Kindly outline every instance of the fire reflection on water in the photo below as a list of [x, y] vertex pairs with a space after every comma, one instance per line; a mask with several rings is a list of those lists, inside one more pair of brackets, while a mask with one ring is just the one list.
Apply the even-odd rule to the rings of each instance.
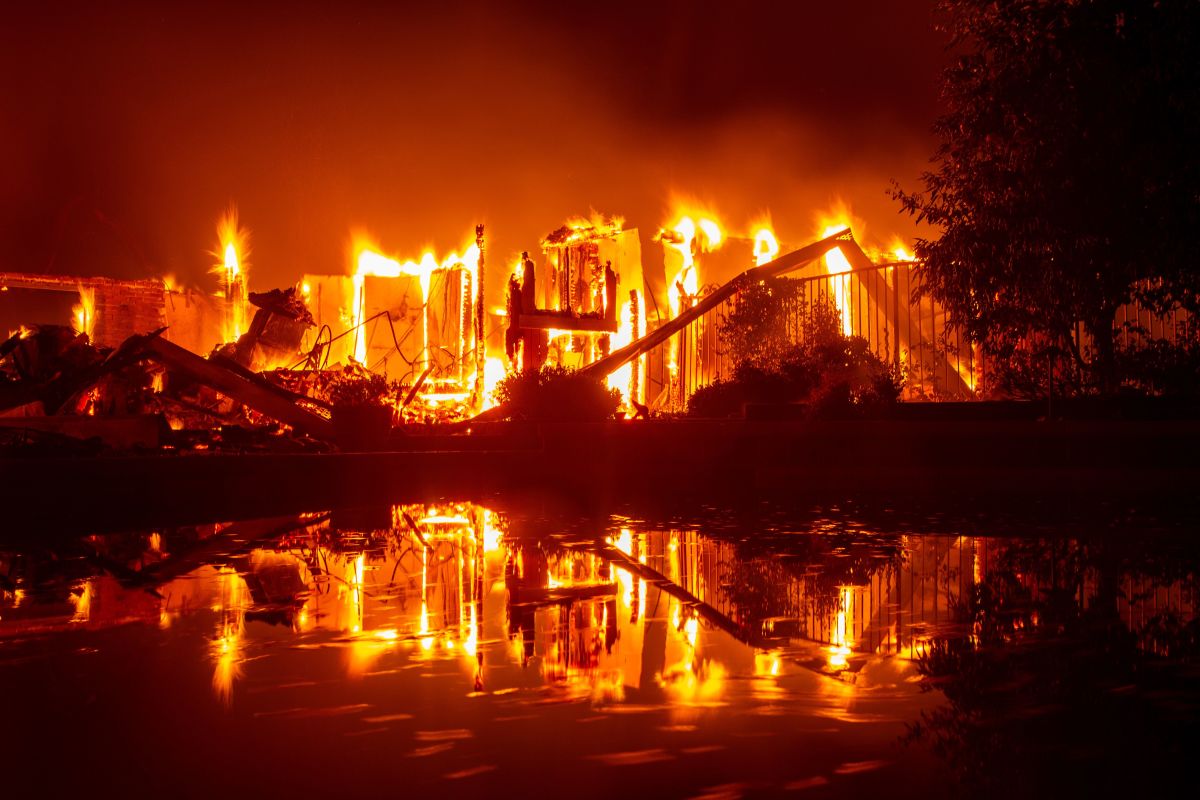
[[214, 667], [212, 683], [215, 695], [226, 707], [232, 704], [234, 682], [242, 675], [242, 641], [245, 634], [245, 614], [247, 606], [246, 581], [233, 569], [227, 567], [221, 569], [218, 576], [219, 586], [219, 604], [214, 610], [219, 614], [219, 627], [211, 648]]
[[[404, 505], [367, 519], [310, 516], [173, 573], [174, 539], [158, 532], [145, 537], [136, 563], [164, 581], [129, 585], [106, 574], [81, 579], [66, 596], [65, 626], [94, 627], [140, 619], [166, 629], [183, 617], [213, 614], [210, 648], [213, 695], [225, 706], [233, 705], [263, 623], [284, 627], [300, 646], [342, 648], [346, 677], [357, 679], [385, 672], [401, 662], [458, 661], [470, 692], [511, 690], [514, 672], [537, 675], [546, 690], [563, 699], [607, 706], [650, 694], [679, 709], [708, 707], [725, 702], [731, 675], [746, 675], [753, 695], [768, 701], [781, 696], [780, 679], [800, 668], [821, 674], [829, 701], [843, 712], [857, 681], [882, 659], [906, 665], [946, 628], [973, 624], [961, 614], [965, 603], [1009, 555], [1003, 542], [962, 536], [893, 536], [850, 550], [815, 533], [802, 559], [781, 560], [768, 550], [748, 555], [742, 544], [688, 530], [639, 530], [623, 524], [596, 535], [529, 536], [498, 513], [472, 504]], [[53, 627], [53, 620], [21, 616], [32, 603], [20, 581], [0, 598], [0, 635]], [[1194, 598], [1177, 587], [1152, 587], [1153, 598], [1175, 599], [1180, 615], [1194, 615]], [[1138, 610], [1132, 575], [1119, 612], [1132, 627]], [[1014, 570], [1003, 578], [1039, 592], [1033, 571]], [[1037, 612], [1007, 620], [1014, 632], [1038, 626]], [[1097, 579], [1084, 573], [1075, 591], [1084, 604]], [[198, 544], [217, 541], [232, 528], [212, 527]]]

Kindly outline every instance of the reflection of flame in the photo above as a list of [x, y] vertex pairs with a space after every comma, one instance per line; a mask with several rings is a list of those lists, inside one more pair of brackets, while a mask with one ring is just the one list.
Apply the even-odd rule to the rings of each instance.
[[94, 594], [93, 580], [88, 580], [83, 583], [78, 594], [72, 593], [70, 598], [75, 607], [75, 611], [72, 620], [74, 622], [86, 622], [90, 619], [91, 613], [91, 604]]
[[839, 591], [839, 598], [838, 609], [835, 615], [833, 631], [831, 631], [828, 661], [830, 668], [838, 670], [845, 669], [848, 665], [848, 657], [852, 650], [852, 644], [848, 631], [848, 620], [853, 619], [854, 609], [854, 587], [841, 587]]
[[215, 695], [227, 707], [231, 705], [234, 682], [242, 677], [242, 642], [244, 635], [244, 620], [246, 585], [234, 569], [222, 568], [219, 575], [220, 589], [220, 600], [219, 611], [221, 619], [217, 635], [212, 644], [211, 651], [214, 662], [214, 670], [212, 682]]

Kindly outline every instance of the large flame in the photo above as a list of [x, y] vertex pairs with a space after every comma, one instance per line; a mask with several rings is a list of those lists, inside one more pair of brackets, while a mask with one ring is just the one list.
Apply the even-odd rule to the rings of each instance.
[[754, 234], [754, 256], [756, 266], [761, 266], [775, 259], [779, 254], [780, 246], [772, 230], [768, 227], [759, 227]]
[[377, 277], [396, 278], [403, 276], [417, 277], [421, 288], [423, 328], [423, 343], [427, 348], [428, 338], [428, 315], [423, 307], [428, 303], [433, 273], [440, 270], [463, 269], [471, 276], [472, 285], [477, 279], [479, 248], [473, 243], [466, 247], [461, 256], [454, 252], [439, 262], [432, 252], [426, 251], [418, 261], [409, 260], [405, 262], [380, 254], [378, 246], [364, 236], [356, 234], [353, 241], [354, 263], [353, 286], [354, 298], [352, 325], [356, 329], [354, 359], [360, 363], [366, 363], [367, 341], [363, 331], [358, 330], [364, 321], [366, 304], [365, 289], [365, 278], [369, 276]]
[[[634, 369], [639, 363], [639, 359], [634, 359], [607, 375], [607, 387], [620, 391], [625, 405], [629, 409], [633, 409], [632, 402], [641, 399], [632, 395]], [[634, 338], [633, 320], [636, 313], [631, 300], [621, 304], [618, 317], [618, 331], [610, 336], [610, 353], [631, 343]], [[644, 319], [644, 301], [639, 293], [636, 315], [639, 319]]]
[[[833, 248], [823, 257], [827, 273], [832, 276], [842, 276], [831, 279], [835, 304], [841, 318], [842, 330], [845, 336], [854, 336], [851, 284], [853, 277], [851, 264], [840, 248]], [[830, 212], [819, 216], [820, 234], [819, 238], [827, 238], [846, 228], [862, 232], [862, 225], [853, 215], [843, 202], [838, 201]]]
[[684, 297], [696, 295], [699, 291], [700, 281], [695, 256], [701, 253], [711, 252], [719, 248], [724, 238], [720, 224], [708, 216], [695, 219], [689, 214], [683, 214], [670, 226], [659, 233], [664, 245], [679, 251], [682, 260], [681, 269], [668, 283], [668, 295], [672, 318], [680, 314]]
[[246, 329], [246, 279], [248, 264], [246, 260], [249, 253], [250, 232], [239, 224], [237, 208], [231, 206], [219, 219], [217, 224], [218, 248], [213, 254], [221, 260], [211, 271], [220, 277], [221, 285], [218, 294], [226, 299], [227, 310], [223, 333], [224, 341], [235, 341]]

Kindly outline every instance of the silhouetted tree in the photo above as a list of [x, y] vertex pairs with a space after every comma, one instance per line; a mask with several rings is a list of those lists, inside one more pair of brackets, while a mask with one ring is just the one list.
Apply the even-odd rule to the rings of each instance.
[[[1102, 386], [1111, 389], [1115, 382], [1114, 313], [1133, 298], [1161, 310], [1176, 304], [1195, 311], [1200, 280], [1196, 254], [1200, 251], [1200, 58], [1200, 3], [1190, 0], [941, 0], [938, 25], [950, 34], [956, 60], [944, 75], [943, 98], [947, 110], [933, 128], [941, 141], [921, 192], [893, 191], [906, 210], [940, 231], [937, 238], [918, 240], [916, 252], [928, 264], [927, 292], [946, 306], [953, 320], [996, 355], [1011, 354], [1015, 343], [1033, 338], [1064, 349]], [[1092, 352], [1080, 352], [1068, 333], [1081, 323], [1093, 342]]]

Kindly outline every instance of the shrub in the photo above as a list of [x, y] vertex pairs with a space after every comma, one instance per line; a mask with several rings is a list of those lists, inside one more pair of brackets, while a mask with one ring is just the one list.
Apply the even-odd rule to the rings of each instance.
[[505, 407], [507, 418], [534, 421], [600, 421], [614, 417], [621, 400], [620, 393], [604, 385], [601, 381], [562, 366], [545, 366], [538, 370], [529, 370], [510, 375], [499, 382], [496, 392], [497, 401]]
[[744, 291], [733, 311], [719, 322], [720, 336], [736, 364], [731, 378], [717, 381], [696, 391], [689, 400], [688, 415], [699, 417], [725, 417], [739, 414], [744, 403], [805, 403], [819, 416], [837, 416], [876, 413], [898, 401], [902, 381], [894, 368], [876, 355], [864, 338], [843, 336], [839, 313], [833, 306], [818, 303], [811, 308], [794, 340], [788, 335], [786, 315], [795, 312], [787, 307], [804, 301], [798, 282], [778, 278]]
[[327, 390], [330, 403], [335, 407], [348, 408], [383, 405], [392, 390], [384, 376], [372, 373], [357, 373], [348, 371], [338, 376], [328, 385]]

